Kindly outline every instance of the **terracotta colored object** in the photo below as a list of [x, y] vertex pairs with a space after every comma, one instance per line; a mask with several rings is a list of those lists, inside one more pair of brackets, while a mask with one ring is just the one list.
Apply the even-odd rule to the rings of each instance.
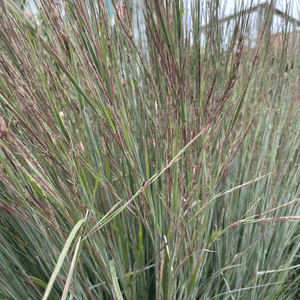
[[[281, 32], [274, 34], [271, 37], [271, 42], [273, 45], [275, 51], [281, 52], [285, 38], [285, 33], [279, 33]], [[287, 37], [286, 37], [288, 41], [287, 50], [287, 55], [292, 54], [293, 48], [293, 32], [289, 32], [291, 33], [287, 33]], [[300, 30], [296, 32], [296, 49], [299, 47], [300, 37]]]

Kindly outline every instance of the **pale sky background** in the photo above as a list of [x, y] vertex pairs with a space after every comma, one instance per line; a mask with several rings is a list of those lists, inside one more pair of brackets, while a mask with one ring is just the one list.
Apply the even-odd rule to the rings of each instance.
[[[289, 7], [289, 15], [300, 21], [300, 0], [276, 0], [275, 5], [276, 8], [284, 12], [287, 10], [287, 4]], [[220, 5], [220, 9], [219, 18], [225, 17], [231, 15], [234, 11], [235, 6], [241, 7], [242, 0], [219, 0]], [[142, 14], [141, 8], [136, 8], [139, 6], [141, 7], [141, 0], [132, 0], [136, 7], [134, 10], [133, 17], [133, 24], [138, 24], [142, 29], [144, 26], [143, 21], [138, 17], [143, 15]], [[191, 9], [196, 0], [182, 0], [186, 8], [185, 17], [186, 29], [189, 29], [191, 26]], [[271, 30], [272, 34], [282, 30], [283, 26], [283, 22], [281, 18], [275, 15], [273, 19], [273, 24]], [[250, 24], [252, 24], [253, 29], [250, 29], [251, 39], [256, 40], [257, 32], [256, 21], [257, 17], [257, 13], [253, 12], [251, 15]], [[227, 33], [232, 32], [234, 27], [234, 20], [229, 22], [229, 26], [227, 28]], [[265, 2], [265, 0], [253, 0], [253, 6], [260, 4]], [[251, 0], [244, 0], [244, 8], [249, 8]], [[29, 0], [29, 3], [34, 12], [36, 12], [36, 8], [34, 6], [34, 0]], [[217, 1], [215, 0], [204, 0], [205, 2], [212, 1]], [[205, 20], [202, 21], [203, 25], [205, 24]], [[146, 38], [142, 36], [142, 41]], [[297, 30], [300, 30], [300, 27], [297, 27]], [[290, 27], [290, 31], [292, 31], [292, 27]], [[200, 38], [204, 38], [204, 36]]]
[[[295, 17], [299, 16], [300, 2], [299, 0], [277, 0], [275, 5], [276, 7], [277, 8], [284, 11], [287, 3], [292, 6], [292, 16]], [[230, 12], [233, 11], [234, 7], [236, 3], [240, 5], [241, 1], [239, 0], [220, 0], [220, 5], [226, 16], [230, 15]], [[266, 1], [258, 0], [254, 0], [253, 2], [253, 6], [262, 3]], [[246, 5], [244, 6], [248, 8], [250, 6], [250, 2], [249, 0], [245, 0]], [[30, 5], [33, 7], [34, 5], [34, 1], [33, 0], [29, 0]], [[186, 3], [192, 2], [195, 0], [184, 0], [182, 1]]]
[[[299, 5], [300, 1], [298, 0], [278, 0], [274, 3], [276, 8], [282, 10], [280, 11], [284, 11], [286, 10], [286, 6], [287, 4], [291, 6], [291, 15], [296, 18], [299, 16], [299, 10], [300, 6]], [[226, 5], [225, 14], [225, 16], [230, 15], [230, 11], [234, 9], [235, 3], [238, 3], [240, 6], [241, 1], [229, 0], [221, 0], [220, 2], [222, 8], [225, 4]], [[266, 2], [267, 1], [257, 0], [253, 0], [253, 6]], [[245, 0], [246, 4], [245, 7], [248, 8], [250, 7], [250, 1]], [[227, 2], [227, 6], [226, 3], [226, 1]]]
[[[283, 12], [288, 12], [289, 15], [294, 18], [298, 20], [300, 20], [300, 0], [277, 0], [275, 3], [275, 7]], [[242, 2], [238, 0], [221, 0], [221, 10], [224, 11], [224, 15], [227, 16], [231, 15], [233, 13], [235, 4], [239, 4], [239, 8]], [[273, 33], [278, 32], [282, 26], [282, 20], [279, 16], [274, 16], [273, 21], [273, 30], [272, 28]], [[253, 4], [252, 7], [256, 6], [257, 5], [263, 3], [267, 1], [257, 0], [253, 0]], [[249, 8], [250, 6], [250, 2], [249, 0], [245, 0], [246, 3], [245, 8]], [[255, 19], [256, 13], [253, 13], [254, 16], [253, 23], [255, 23]], [[298, 31], [300, 28], [297, 28]], [[223, 7], [226, 6], [225, 8]]]

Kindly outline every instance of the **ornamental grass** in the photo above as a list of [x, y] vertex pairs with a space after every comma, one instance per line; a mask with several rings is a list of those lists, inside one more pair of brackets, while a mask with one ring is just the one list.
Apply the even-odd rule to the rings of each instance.
[[[261, 31], [253, 47], [247, 42], [251, 20], [249, 11], [235, 18], [233, 31], [221, 30], [219, 2], [191, 1], [189, 26], [185, 1], [143, 0], [143, 9], [138, 22], [132, 22], [132, 1], [123, 1], [122, 7], [112, 0], [116, 18], [112, 27], [106, 1], [78, 0], [41, 0], [37, 2], [38, 12], [34, 15], [11, 0], [0, 1], [0, 298], [16, 300], [33, 299], [105, 300], [116, 299], [200, 300], [213, 299], [247, 299], [252, 300], [299, 299], [300, 235], [299, 227], [300, 173], [299, 159], [300, 123], [300, 103], [298, 50], [293, 58], [289, 52], [289, 38], [284, 38], [281, 49], [274, 49], [270, 32], [272, 9], [266, 8]], [[283, 20], [284, 37], [289, 36], [288, 22]], [[209, 20], [203, 32], [203, 20]]]

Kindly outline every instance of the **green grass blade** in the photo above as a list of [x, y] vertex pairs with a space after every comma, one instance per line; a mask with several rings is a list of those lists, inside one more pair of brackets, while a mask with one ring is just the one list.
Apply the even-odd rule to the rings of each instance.
[[75, 226], [72, 230], [63, 248], [56, 265], [54, 270], [48, 283], [46, 290], [42, 299], [43, 300], [47, 300], [50, 294], [51, 290], [56, 278], [58, 275], [61, 267], [67, 254], [73, 240], [79, 230], [86, 220], [86, 216], [84, 219], [79, 220]]

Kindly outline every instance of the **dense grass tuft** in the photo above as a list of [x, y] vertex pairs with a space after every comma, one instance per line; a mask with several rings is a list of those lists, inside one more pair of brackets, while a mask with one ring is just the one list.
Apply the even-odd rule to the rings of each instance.
[[[209, 21], [204, 42], [201, 38], [203, 3], [193, 0], [192, 27], [187, 31], [182, 1], [144, 1], [143, 16], [146, 25], [136, 28], [131, 16], [131, 1], [125, 1], [122, 10], [112, 0], [116, 16], [113, 28], [107, 12], [107, 3], [102, 1], [64, 0], [61, 6], [55, 0], [41, 0], [37, 16], [26, 15], [13, 0], [0, 1], [0, 237], [0, 299], [215, 299], [299, 299], [299, 226], [300, 175], [299, 158], [300, 123], [298, 52], [291, 70], [285, 66], [292, 61], [286, 38], [280, 51], [275, 52], [269, 30], [272, 11], [267, 9], [261, 34], [252, 48], [246, 42], [251, 24], [249, 14], [244, 14], [235, 20], [235, 28], [231, 34], [219, 31], [219, 11], [214, 4], [205, 6]], [[148, 40], [144, 44], [132, 34], [137, 30]]]

